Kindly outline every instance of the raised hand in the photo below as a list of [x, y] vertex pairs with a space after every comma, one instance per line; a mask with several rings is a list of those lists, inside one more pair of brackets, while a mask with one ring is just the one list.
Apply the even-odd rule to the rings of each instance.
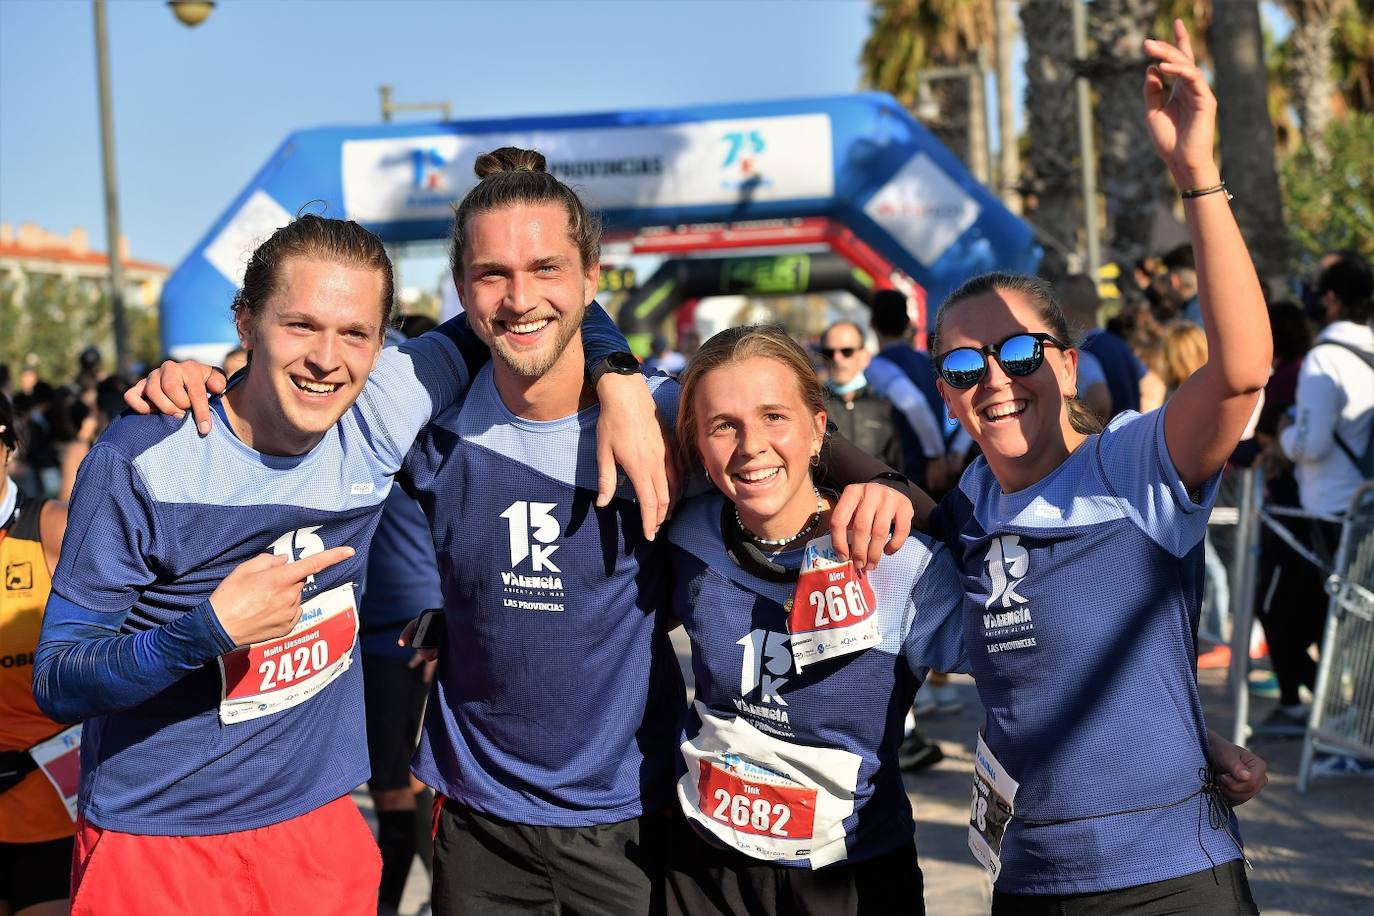
[[261, 554], [242, 562], [216, 588], [209, 599], [218, 621], [235, 645], [245, 646], [282, 636], [290, 632], [301, 614], [301, 593], [306, 580], [333, 565], [354, 556], [353, 547], [340, 546], [290, 562], [283, 555]]
[[[1213, 156], [1217, 105], [1216, 99], [1195, 60], [1190, 37], [1181, 20], [1173, 22], [1174, 42], [1146, 39], [1143, 50], [1156, 62], [1147, 69], [1143, 90], [1146, 122], [1157, 150], [1181, 188], [1210, 187], [1220, 182], [1219, 175]], [[1166, 77], [1173, 79], [1172, 86], [1166, 84]]]

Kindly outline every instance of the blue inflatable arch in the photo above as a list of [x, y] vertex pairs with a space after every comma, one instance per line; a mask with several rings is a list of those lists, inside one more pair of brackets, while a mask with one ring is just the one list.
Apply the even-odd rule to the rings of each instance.
[[323, 212], [355, 219], [389, 242], [443, 239], [448, 235], [452, 204], [476, 182], [471, 167], [478, 154], [506, 144], [541, 150], [553, 172], [579, 189], [587, 203], [600, 210], [608, 229], [822, 216], [839, 222], [927, 290], [928, 301], [937, 302], [964, 278], [992, 269], [1033, 272], [1041, 256], [1030, 227], [1010, 212], [889, 95], [860, 94], [838, 97], [658, 110], [436, 123], [385, 124], [300, 131], [289, 136], [169, 278], [160, 304], [163, 348], [177, 358], [200, 357], [216, 362], [236, 337], [228, 308], [251, 250], [310, 201], [324, 201]]

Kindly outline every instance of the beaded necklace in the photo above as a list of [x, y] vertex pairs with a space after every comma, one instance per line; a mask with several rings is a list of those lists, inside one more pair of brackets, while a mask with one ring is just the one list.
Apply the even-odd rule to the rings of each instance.
[[813, 532], [819, 523], [824, 511], [824, 504], [820, 494], [813, 484], [813, 491], [816, 496], [816, 511], [802, 528], [795, 534], [789, 537], [781, 539], [768, 539], [754, 534], [745, 527], [739, 515], [737, 507], [733, 508], [735, 521], [744, 535], [758, 545], [770, 547], [784, 547], [807, 536]]

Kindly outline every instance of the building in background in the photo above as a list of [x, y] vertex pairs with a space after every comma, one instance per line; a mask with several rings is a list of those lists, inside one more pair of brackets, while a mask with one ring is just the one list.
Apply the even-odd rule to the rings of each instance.
[[[87, 230], [78, 226], [64, 236], [30, 223], [20, 224], [17, 229], [7, 222], [0, 222], [0, 277], [13, 282], [16, 291], [22, 298], [36, 278], [47, 277], [90, 284], [97, 292], [103, 292], [109, 277], [108, 254], [89, 248]], [[120, 251], [126, 278], [126, 302], [131, 308], [155, 308], [170, 267], [129, 258], [127, 238], [121, 238]]]

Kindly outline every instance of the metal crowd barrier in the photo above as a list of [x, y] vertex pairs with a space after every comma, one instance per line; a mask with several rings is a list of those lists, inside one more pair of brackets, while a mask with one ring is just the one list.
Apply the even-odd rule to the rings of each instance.
[[1258, 563], [1264, 499], [1264, 477], [1251, 468], [1236, 470], [1230, 475], [1236, 481], [1238, 518], [1231, 558], [1231, 625], [1230, 642], [1231, 656], [1228, 674], [1228, 689], [1231, 696], [1235, 723], [1231, 741], [1243, 746], [1249, 739], [1249, 651], [1254, 620], [1254, 596], [1259, 574]]
[[1325, 583], [1330, 596], [1325, 634], [1310, 716], [1304, 739], [1297, 786], [1299, 793], [1306, 793], [1316, 750], [1347, 754], [1374, 761], [1374, 482], [1366, 482], [1354, 493], [1344, 522], [1332, 576]]
[[[1228, 674], [1228, 688], [1236, 717], [1232, 741], [1245, 745], [1251, 734], [1249, 719], [1249, 654], [1260, 571], [1260, 535], [1266, 527], [1298, 555], [1327, 574], [1328, 611], [1310, 717], [1305, 731], [1297, 791], [1306, 791], [1316, 750], [1343, 753], [1374, 761], [1374, 482], [1367, 482], [1355, 492], [1345, 517], [1315, 515], [1287, 507], [1265, 505], [1263, 476], [1249, 468], [1231, 472], [1235, 507], [1234, 541], [1229, 545], [1230, 633], [1231, 665]], [[1341, 525], [1341, 536], [1333, 563], [1325, 560], [1288, 530], [1286, 519], [1314, 519]], [[1230, 522], [1225, 506], [1213, 512], [1211, 526]]]

